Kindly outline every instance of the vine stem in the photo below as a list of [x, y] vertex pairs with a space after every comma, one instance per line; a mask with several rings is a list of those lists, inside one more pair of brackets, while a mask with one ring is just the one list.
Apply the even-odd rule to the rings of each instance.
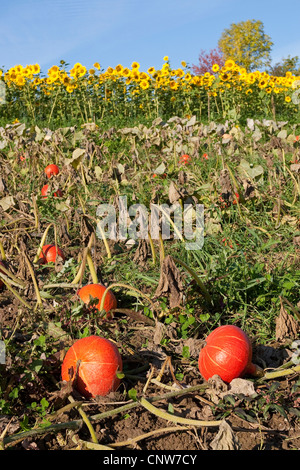
[[31, 275], [35, 290], [37, 299], [37, 305], [40, 307], [42, 307], [42, 301], [38, 285], [36, 279], [34, 271], [30, 262], [30, 261], [25, 253], [24, 254], [25, 260], [26, 262]]
[[87, 255], [87, 260], [90, 271], [92, 278], [94, 284], [98, 284], [98, 279], [97, 274], [95, 269], [94, 264], [92, 259], [90, 250], [88, 248]]
[[[14, 434], [3, 438], [1, 444], [4, 446], [11, 443], [24, 440], [26, 438], [53, 432], [58, 432], [65, 429], [69, 429], [76, 430], [80, 429], [83, 423], [83, 419], [79, 419], [77, 420], [69, 421], [50, 425], [45, 427], [35, 428], [31, 430]], [[206, 390], [209, 386], [208, 384], [200, 384], [198, 385], [156, 396], [149, 398], [149, 402], [159, 401], [175, 397], [184, 395], [189, 393], [198, 392]], [[103, 412], [89, 417], [89, 421], [93, 422], [101, 420], [129, 410], [142, 405], [139, 401], [133, 401], [122, 406], [109, 411]], [[209, 420], [208, 423], [212, 423]]]
[[172, 426], [154, 430], [129, 439], [127, 440], [108, 444], [110, 446], [106, 446], [99, 444], [95, 444], [87, 441], [81, 440], [80, 441], [87, 449], [96, 450], [115, 450], [119, 447], [125, 447], [133, 445], [137, 442], [156, 435], [166, 433], [189, 430], [191, 426]]
[[[154, 396], [148, 399], [150, 403], [154, 402], [182, 396], [190, 393], [204, 391], [210, 386], [207, 384], [200, 384], [193, 386], [187, 388], [176, 390], [160, 395]], [[107, 411], [91, 416], [90, 419], [92, 421], [96, 421], [110, 417], [122, 412], [127, 411], [136, 407], [141, 406], [140, 401], [133, 401], [115, 409]]]
[[140, 400], [140, 404], [146, 409], [150, 412], [161, 418], [172, 422], [179, 423], [185, 425], [200, 427], [205, 427], [207, 426], [212, 427], [216, 427], [220, 425], [222, 421], [212, 421], [214, 420], [209, 421], [205, 421], [194, 419], [190, 419], [174, 415], [159, 409], [156, 407], [143, 397]]
[[[79, 412], [82, 418], [89, 430], [93, 443], [94, 443], [98, 444], [98, 440], [96, 436], [95, 432], [91, 423], [87, 415], [81, 407], [81, 405], [80, 405], [76, 408], [78, 408], [78, 412]], [[74, 398], [70, 395], [68, 398], [71, 403], [73, 403], [75, 402]]]
[[0, 271], [0, 276], [1, 278], [1, 274], [5, 276], [3, 277], [11, 282], [10, 280], [11, 278], [14, 282], [14, 286], [15, 284], [19, 287], [23, 289], [25, 289], [27, 285], [27, 284], [19, 279], [10, 272], [5, 266], [1, 266], [1, 268], [2, 274]]
[[297, 365], [297, 366], [286, 369], [276, 370], [270, 372], [266, 372], [262, 378], [262, 380], [267, 380], [285, 376], [300, 372], [300, 365]]
[[4, 446], [18, 441], [22, 441], [27, 438], [48, 433], [49, 432], [58, 432], [62, 430], [67, 429], [77, 430], [81, 427], [83, 422], [81, 418], [77, 420], [71, 421], [53, 424], [46, 427], [36, 428], [31, 430], [18, 433], [8, 436], [3, 438], [2, 443]]
[[49, 230], [50, 228], [53, 224], [52, 223], [48, 225], [48, 226], [45, 230], [43, 235], [38, 249], [35, 257], [33, 261], [34, 265], [39, 260], [39, 256], [45, 243], [46, 238]]

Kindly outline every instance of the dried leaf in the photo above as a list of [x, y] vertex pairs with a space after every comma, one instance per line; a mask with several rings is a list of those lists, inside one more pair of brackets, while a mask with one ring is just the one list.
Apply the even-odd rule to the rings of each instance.
[[4, 181], [0, 176], [0, 193], [4, 193], [6, 189], [6, 186]]
[[232, 193], [232, 190], [230, 176], [228, 169], [223, 169], [220, 174], [219, 181], [221, 188], [221, 194], [223, 199], [228, 200]]
[[176, 186], [173, 181], [172, 181], [169, 188], [169, 194], [168, 192], [170, 202], [171, 204], [175, 204], [177, 202], [181, 199], [181, 196], [179, 192], [176, 187]]
[[164, 297], [168, 297], [170, 306], [170, 308], [175, 308], [179, 306], [182, 302], [183, 292], [183, 285], [180, 272], [176, 266], [171, 256], [169, 255], [165, 257], [165, 258], [162, 264], [161, 273], [159, 283], [155, 293], [155, 298]]
[[258, 178], [261, 179], [263, 175], [264, 171], [263, 167], [260, 165], [255, 166], [251, 166], [247, 160], [242, 159], [238, 167], [238, 171], [242, 176], [251, 177], [249, 178], [254, 179]]
[[166, 169], [166, 167], [164, 163], [162, 163], [154, 170], [153, 171], [154, 174], [161, 175], [165, 173]]
[[298, 324], [291, 314], [290, 315], [284, 307], [281, 299], [280, 298], [281, 304], [280, 312], [276, 320], [276, 330], [275, 332], [276, 336], [276, 340], [279, 341], [289, 339], [294, 339], [298, 337]]
[[300, 172], [300, 163], [294, 163], [296, 164], [291, 164], [290, 169], [295, 172], [298, 173]]
[[15, 205], [15, 202], [12, 196], [8, 196], [3, 198], [0, 200], [0, 205], [4, 211], [6, 211]]
[[155, 325], [155, 329], [153, 337], [154, 344], [158, 345], [160, 344], [162, 339], [166, 332], [166, 326], [162, 323], [158, 321], [157, 321]]
[[229, 393], [231, 394], [242, 395], [250, 397], [254, 395], [256, 393], [255, 390], [253, 382], [240, 378], [236, 378], [231, 381], [229, 385]]
[[145, 239], [141, 239], [136, 250], [135, 255], [133, 259], [134, 262], [140, 265], [145, 265], [149, 254], [149, 248], [146, 240]]
[[232, 430], [229, 424], [224, 420], [223, 420], [219, 426], [219, 430], [217, 434], [211, 443], [211, 448], [214, 450], [240, 450], [241, 448], [238, 441], [234, 435]]
[[84, 149], [78, 148], [77, 148], [73, 151], [72, 156], [72, 158], [66, 158], [65, 161], [66, 164], [71, 164], [75, 170], [76, 169], [77, 169], [82, 159], [85, 154], [86, 153]]

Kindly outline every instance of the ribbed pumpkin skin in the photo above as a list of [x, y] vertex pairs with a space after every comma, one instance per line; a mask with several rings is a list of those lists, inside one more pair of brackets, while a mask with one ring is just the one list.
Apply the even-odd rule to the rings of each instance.
[[75, 383], [76, 389], [84, 396], [88, 398], [98, 396], [104, 396], [111, 392], [116, 390], [120, 383], [120, 380], [115, 373], [122, 371], [122, 359], [120, 354], [116, 345], [109, 340], [96, 336], [89, 336], [76, 341], [67, 352], [62, 365], [61, 372], [62, 380], [69, 381], [70, 377], [69, 370], [72, 376], [73, 382], [78, 361], [80, 361], [78, 368], [78, 372], [77, 379]]
[[206, 345], [201, 349], [198, 362], [199, 370], [204, 379], [207, 380], [215, 374], [219, 375], [223, 381], [229, 383], [235, 378], [241, 377], [246, 373], [247, 369], [250, 369], [252, 364], [252, 348], [251, 343], [246, 333], [238, 327], [231, 325], [224, 325], [213, 330], [206, 339]]
[[[78, 294], [82, 301], [87, 304], [91, 301], [91, 297], [99, 300], [95, 307], [99, 310], [101, 305], [101, 300], [106, 289], [106, 287], [100, 284], [88, 284], [79, 289]], [[106, 312], [109, 312], [109, 310], [117, 308], [117, 301], [115, 296], [111, 290], [109, 290], [106, 295], [104, 302], [104, 306], [103, 307]]]
[[48, 245], [44, 245], [41, 252], [39, 256], [40, 262], [43, 264], [50, 262], [55, 262], [56, 258], [57, 255], [61, 257], [64, 261], [65, 258], [63, 253], [61, 249], [55, 245], [49, 244]]

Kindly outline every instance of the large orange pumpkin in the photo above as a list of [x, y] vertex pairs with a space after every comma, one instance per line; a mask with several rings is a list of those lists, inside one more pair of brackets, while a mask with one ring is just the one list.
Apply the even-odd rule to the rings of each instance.
[[88, 398], [98, 396], [104, 396], [111, 392], [116, 390], [120, 383], [120, 379], [117, 376], [117, 372], [122, 372], [122, 359], [117, 347], [114, 343], [107, 339], [93, 335], [88, 337], [82, 338], [76, 341], [67, 352], [62, 365], [61, 372], [62, 380], [67, 381], [72, 381], [74, 388], [80, 392], [84, 396]]
[[252, 362], [252, 346], [248, 337], [244, 331], [238, 327], [233, 325], [225, 325], [219, 327], [214, 330], [207, 336], [205, 345], [200, 351], [198, 362], [199, 370], [204, 379], [207, 380], [214, 375], [219, 375], [223, 381], [229, 383], [235, 378], [241, 377], [247, 374], [254, 374], [256, 370], [256, 366]]

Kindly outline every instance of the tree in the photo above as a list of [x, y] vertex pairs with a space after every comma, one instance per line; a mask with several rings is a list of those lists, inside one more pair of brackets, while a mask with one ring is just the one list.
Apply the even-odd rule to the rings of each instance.
[[230, 28], [224, 30], [219, 40], [218, 44], [224, 56], [225, 60], [230, 59], [234, 60], [239, 65], [246, 68], [247, 71], [252, 71], [260, 68], [270, 66], [270, 54], [273, 43], [268, 35], [265, 35], [263, 23], [259, 20], [248, 20], [235, 24], [236, 23], [231, 24]]
[[215, 70], [211, 69], [214, 65], [218, 65], [220, 69], [224, 65], [225, 61], [223, 57], [223, 54], [219, 47], [208, 51], [208, 52], [202, 49], [199, 55], [198, 60], [198, 65], [192, 65], [193, 72], [197, 75], [202, 75], [207, 72], [211, 73]]
[[285, 76], [286, 72], [290, 72], [294, 75], [300, 75], [300, 67], [299, 58], [298, 56], [292, 57], [289, 54], [287, 58], [283, 58], [282, 61], [277, 63], [270, 67], [270, 69], [269, 73], [274, 76]]

